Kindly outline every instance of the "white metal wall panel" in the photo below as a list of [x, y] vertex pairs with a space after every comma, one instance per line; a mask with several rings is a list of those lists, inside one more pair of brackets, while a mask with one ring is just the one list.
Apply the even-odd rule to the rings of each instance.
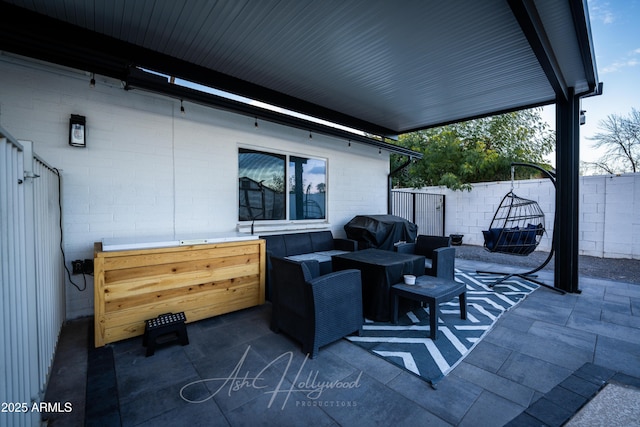
[[38, 325], [38, 355], [40, 392], [44, 393], [44, 389], [53, 360], [60, 331], [65, 318], [65, 302], [63, 261], [60, 246], [61, 237], [59, 199], [59, 172], [36, 157], [34, 163], [34, 173], [39, 177], [34, 180], [34, 211], [36, 285], [36, 302]]
[[[2, 326], [1, 330], [3, 343], [0, 362], [2, 368], [4, 381], [0, 393], [0, 401], [10, 403], [26, 403], [30, 409], [32, 395], [31, 382], [34, 366], [30, 366], [26, 357], [30, 349], [27, 342], [29, 321], [23, 308], [27, 306], [27, 288], [24, 195], [24, 188], [21, 183], [24, 157], [22, 147], [15, 142], [3, 137], [0, 141], [0, 222], [1, 233], [0, 256], [2, 263], [1, 281], [2, 287]], [[34, 425], [34, 416], [29, 413], [0, 412], [0, 425]], [[16, 408], [6, 408], [12, 410]]]
[[[56, 229], [56, 223], [60, 218], [52, 209], [50, 201], [57, 200], [58, 190], [54, 185], [56, 176], [53, 170], [39, 160], [32, 161], [31, 145], [24, 146], [0, 131], [0, 281], [1, 289], [0, 312], [0, 339], [2, 343], [0, 350], [0, 370], [3, 379], [0, 383], [0, 401], [8, 406], [0, 414], [0, 426], [40, 426], [40, 412], [31, 407], [43, 397], [61, 326], [65, 316], [64, 297], [64, 285], [60, 252], [54, 250], [56, 241], [60, 236]], [[35, 172], [41, 178], [28, 178]]]

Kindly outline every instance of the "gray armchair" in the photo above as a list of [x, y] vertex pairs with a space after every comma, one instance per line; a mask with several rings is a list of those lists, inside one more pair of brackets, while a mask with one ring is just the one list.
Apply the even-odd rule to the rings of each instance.
[[403, 253], [410, 253], [425, 256], [425, 275], [427, 275], [454, 280], [455, 258], [455, 248], [451, 246], [451, 238], [440, 236], [418, 235], [415, 243], [404, 243], [396, 245], [396, 251]]
[[359, 333], [364, 322], [362, 300], [361, 274], [359, 270], [345, 270], [320, 276], [318, 261], [297, 262], [275, 256], [271, 258], [272, 264], [272, 312], [271, 329], [278, 334], [281, 330], [302, 343], [302, 352], [313, 358], [317, 355], [319, 348], [355, 332]]

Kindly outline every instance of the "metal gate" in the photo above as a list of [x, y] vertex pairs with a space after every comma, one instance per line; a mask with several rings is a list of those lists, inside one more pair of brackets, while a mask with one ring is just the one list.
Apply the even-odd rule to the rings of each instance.
[[411, 192], [396, 190], [392, 190], [391, 194], [392, 200], [392, 210], [391, 214], [404, 218], [414, 223], [418, 226], [418, 234], [440, 236], [444, 236], [445, 230], [445, 196], [441, 194], [435, 194]]
[[32, 410], [32, 405], [40, 402], [43, 398], [59, 335], [65, 316], [65, 302], [63, 264], [60, 244], [59, 173], [33, 154], [31, 142], [19, 143], [0, 128], [0, 342], [0, 365], [3, 371], [3, 379], [0, 383], [0, 401], [15, 406], [0, 413], [0, 425], [25, 426], [40, 426], [40, 413]]

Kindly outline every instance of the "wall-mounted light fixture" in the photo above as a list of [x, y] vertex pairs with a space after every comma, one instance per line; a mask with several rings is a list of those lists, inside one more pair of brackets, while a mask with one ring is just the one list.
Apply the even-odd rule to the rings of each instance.
[[69, 145], [77, 147], [86, 147], [86, 118], [83, 116], [72, 114], [70, 118], [69, 141]]

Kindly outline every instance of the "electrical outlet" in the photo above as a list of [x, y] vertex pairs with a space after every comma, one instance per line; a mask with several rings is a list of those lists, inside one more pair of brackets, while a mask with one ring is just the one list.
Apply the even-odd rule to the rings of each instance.
[[72, 274], [76, 275], [79, 274], [83, 274], [84, 264], [85, 263], [81, 260], [74, 260], [76, 261], [72, 261]]
[[93, 274], [94, 272], [94, 267], [93, 260], [91, 259], [85, 259], [83, 265], [83, 273], [86, 274]]

